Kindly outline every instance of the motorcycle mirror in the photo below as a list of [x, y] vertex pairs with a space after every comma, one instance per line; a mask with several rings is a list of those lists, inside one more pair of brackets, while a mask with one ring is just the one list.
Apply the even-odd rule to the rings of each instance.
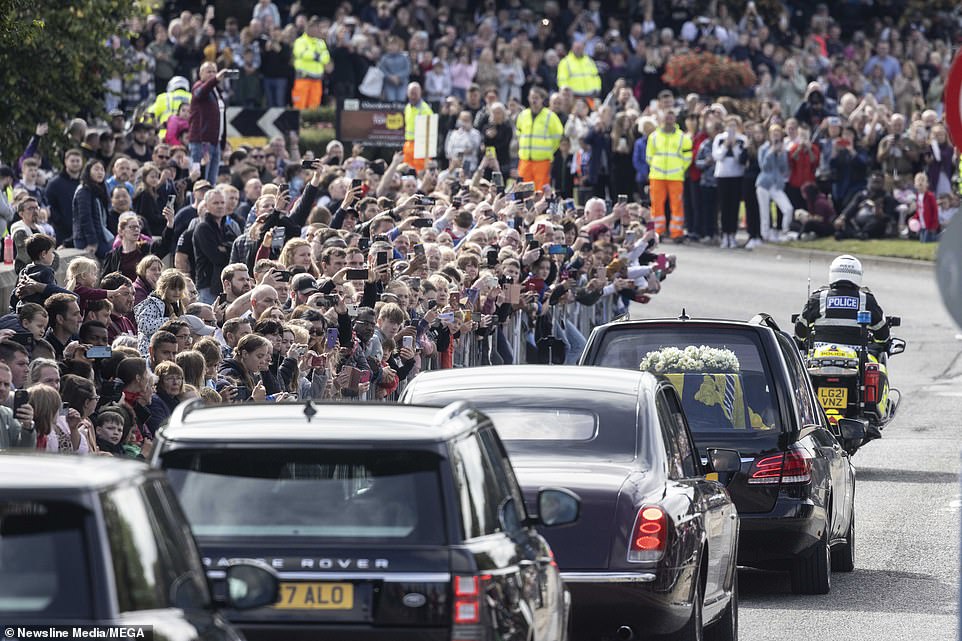
[[901, 321], [900, 317], [896, 316], [888, 316], [887, 319], [887, 323], [889, 327], [898, 327], [901, 325]]
[[887, 352], [890, 356], [900, 354], [905, 351], [906, 344], [904, 340], [896, 338], [892, 338], [890, 342]]

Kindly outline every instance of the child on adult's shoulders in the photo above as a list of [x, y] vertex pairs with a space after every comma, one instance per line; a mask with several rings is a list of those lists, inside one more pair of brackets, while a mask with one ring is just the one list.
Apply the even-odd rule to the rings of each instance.
[[62, 287], [57, 283], [54, 271], [51, 266], [55, 259], [55, 252], [56, 242], [53, 237], [45, 234], [35, 234], [26, 240], [25, 246], [31, 262], [19, 273], [19, 280], [31, 280], [46, 286], [43, 290], [18, 298], [16, 291], [11, 295], [10, 308], [15, 309], [18, 303], [22, 301], [36, 303], [42, 305], [49, 296], [55, 293], [74, 293]]

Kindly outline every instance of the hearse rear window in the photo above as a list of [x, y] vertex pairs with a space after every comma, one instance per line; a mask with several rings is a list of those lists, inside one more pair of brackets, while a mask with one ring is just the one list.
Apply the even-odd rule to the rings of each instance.
[[197, 538], [287, 538], [320, 540], [389, 542], [419, 544], [440, 544], [445, 543], [438, 456], [426, 451], [362, 451], [311, 449], [239, 449], [179, 449], [163, 455], [163, 465]]
[[772, 376], [757, 333], [752, 331], [693, 325], [671, 327], [657, 326], [638, 328], [611, 329], [605, 335], [593, 365], [637, 370], [641, 362], [648, 354], [669, 347], [675, 347], [683, 350], [689, 346], [705, 346], [731, 351], [737, 359], [740, 368], [737, 374], [695, 373], [671, 374], [667, 376], [676, 387], [692, 432], [697, 438], [699, 434], [722, 436], [746, 435], [755, 438], [776, 437], [782, 428]]

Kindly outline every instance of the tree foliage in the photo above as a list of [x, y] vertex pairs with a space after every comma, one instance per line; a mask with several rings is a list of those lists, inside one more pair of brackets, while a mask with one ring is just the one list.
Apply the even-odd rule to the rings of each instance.
[[20, 155], [39, 122], [49, 122], [52, 145], [63, 141], [62, 133], [66, 122], [77, 116], [103, 116], [104, 81], [122, 67], [122, 57], [112, 36], [120, 34], [130, 19], [144, 14], [141, 3], [135, 0], [0, 0], [0, 103], [0, 157], [10, 163]]

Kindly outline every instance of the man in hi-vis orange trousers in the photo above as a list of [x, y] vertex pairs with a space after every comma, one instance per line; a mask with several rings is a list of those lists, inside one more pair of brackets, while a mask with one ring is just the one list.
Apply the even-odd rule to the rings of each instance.
[[403, 148], [404, 162], [418, 171], [423, 171], [426, 158], [415, 158], [415, 130], [417, 117], [421, 115], [433, 115], [433, 110], [422, 98], [422, 89], [419, 83], [412, 82], [408, 85], [407, 94], [408, 102], [404, 107], [405, 139]]
[[293, 45], [292, 55], [296, 76], [291, 95], [294, 108], [300, 110], [317, 108], [321, 103], [323, 92], [323, 79], [325, 72], [331, 71], [332, 67], [330, 55], [322, 36], [320, 19], [315, 16], [308, 21], [305, 33], [296, 39]]
[[692, 139], [677, 126], [675, 113], [671, 110], [667, 110], [662, 117], [662, 126], [651, 133], [647, 141], [646, 158], [650, 168], [649, 177], [649, 190], [651, 202], [651, 216], [658, 234], [664, 234], [666, 229], [665, 200], [669, 197], [671, 206], [670, 235], [673, 240], [681, 241], [684, 237], [684, 227], [685, 217], [683, 205], [683, 188], [685, 173], [692, 161]]

